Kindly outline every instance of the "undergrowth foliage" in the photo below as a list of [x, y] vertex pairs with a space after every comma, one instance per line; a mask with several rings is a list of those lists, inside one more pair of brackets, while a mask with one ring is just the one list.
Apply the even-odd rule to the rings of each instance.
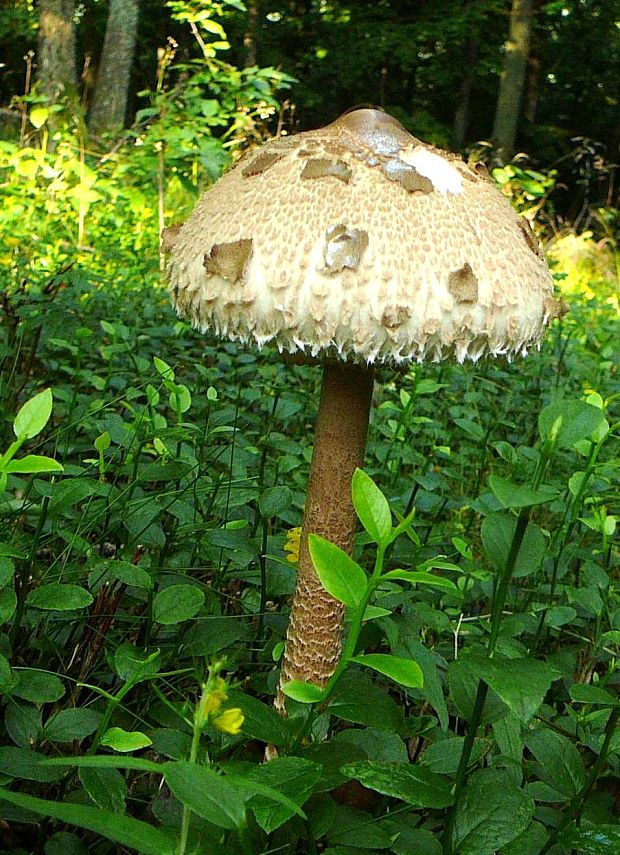
[[[99, 155], [88, 148], [79, 127], [48, 138], [46, 107], [34, 106], [26, 144], [0, 143], [2, 260], [8, 271], [0, 298], [0, 806], [4, 852], [56, 855], [134, 851], [148, 855], [390, 852], [399, 855], [529, 855], [618, 852], [620, 627], [617, 520], [620, 510], [620, 322], [611, 266], [588, 266], [587, 291], [569, 275], [570, 314], [555, 323], [541, 352], [522, 362], [416, 366], [403, 373], [380, 369], [365, 468], [351, 484], [360, 528], [352, 558], [320, 538], [312, 538], [311, 555], [325, 587], [348, 608], [343, 660], [326, 689], [298, 682], [286, 684], [288, 718], [273, 709], [303, 511], [319, 379], [315, 368], [286, 365], [269, 350], [259, 354], [197, 334], [176, 319], [158, 282], [158, 230], [191, 206], [199, 189], [219, 173], [231, 149], [256, 135], [262, 113], [275, 110], [273, 90], [287, 80], [272, 69], [239, 71], [217, 64], [182, 69], [186, 88], [152, 93], [127, 146]], [[545, 200], [553, 179], [515, 168], [503, 171], [504, 187], [526, 209]], [[556, 253], [558, 279], [574, 242], [565, 240]]]
[[[19, 351], [8, 346], [11, 324], [4, 323], [2, 470], [7, 481], [0, 504], [3, 742], [0, 752], [2, 814], [25, 852], [114, 851], [112, 841], [139, 852], [389, 851], [399, 853], [617, 852], [618, 832], [613, 819], [620, 765], [617, 723], [620, 613], [617, 590], [618, 437], [618, 353], [600, 357], [618, 333], [618, 317], [595, 301], [574, 303], [572, 314], [550, 332], [546, 348], [523, 363], [418, 367], [403, 375], [382, 372], [366, 467], [352, 482], [362, 528], [352, 560], [321, 539], [312, 540], [313, 559], [325, 585], [349, 609], [348, 640], [341, 666], [326, 690], [289, 683], [289, 718], [281, 719], [271, 706], [295, 570], [285, 551], [301, 521], [318, 373], [203, 338], [175, 320], [163, 295], [125, 285], [94, 288], [82, 272], [69, 271], [47, 311], [46, 296], [19, 304]], [[278, 759], [262, 765], [264, 744], [277, 747]], [[43, 375], [48, 389], [32, 396]]]

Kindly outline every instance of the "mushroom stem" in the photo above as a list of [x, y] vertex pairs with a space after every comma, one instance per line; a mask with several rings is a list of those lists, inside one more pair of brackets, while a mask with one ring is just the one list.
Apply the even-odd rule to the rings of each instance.
[[[290, 615], [280, 681], [300, 680], [324, 686], [336, 668], [341, 650], [344, 607], [323, 589], [314, 569], [308, 547], [308, 535], [315, 532], [351, 554], [356, 523], [351, 492], [351, 483], [355, 469], [363, 465], [373, 388], [374, 372], [373, 367], [327, 363], [323, 367], [323, 377], [300, 548], [297, 583]], [[279, 692], [275, 705], [282, 711], [284, 698]]]

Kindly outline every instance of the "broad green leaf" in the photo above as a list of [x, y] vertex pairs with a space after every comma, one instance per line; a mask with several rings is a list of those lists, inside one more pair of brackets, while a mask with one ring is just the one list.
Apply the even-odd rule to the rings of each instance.
[[17, 605], [17, 597], [14, 588], [8, 586], [1, 590], [0, 591], [0, 624], [4, 623], [12, 617], [15, 612]]
[[230, 830], [240, 827], [246, 820], [245, 804], [247, 799], [235, 786], [228, 783], [224, 777], [205, 766], [201, 766], [182, 761], [165, 764], [162, 770], [166, 781], [175, 796], [186, 806], [199, 816], [218, 827]]
[[328, 708], [330, 713], [348, 722], [372, 726], [378, 729], [400, 733], [404, 726], [402, 707], [394, 701], [392, 697], [376, 684], [367, 672], [354, 670], [344, 674], [338, 683], [334, 691]]
[[42, 716], [41, 709], [30, 704], [19, 704], [14, 700], [7, 704], [4, 713], [4, 724], [7, 734], [14, 743], [20, 747], [29, 749], [40, 738], [42, 730]]
[[364, 611], [363, 620], [366, 621], [373, 620], [382, 617], [388, 616], [392, 614], [392, 610], [372, 605], [368, 605]]
[[538, 762], [536, 769], [538, 777], [544, 782], [567, 797], [572, 798], [581, 788], [585, 781], [585, 772], [582, 758], [578, 750], [567, 737], [545, 728], [541, 727], [529, 733], [525, 741], [528, 748]]
[[93, 603], [93, 597], [87, 590], [77, 585], [71, 584], [50, 583], [41, 586], [30, 593], [27, 598], [28, 606], [44, 610], [67, 611], [86, 608]]
[[466, 661], [473, 674], [487, 683], [501, 699], [524, 723], [530, 720], [542, 703], [553, 681], [561, 676], [560, 672], [545, 663], [532, 659], [509, 659], [498, 654], [491, 659], [468, 653]]
[[575, 684], [569, 687], [569, 693], [572, 700], [578, 703], [591, 704], [610, 706], [616, 706], [620, 704], [620, 700], [605, 688], [588, 684]]
[[174, 381], [175, 377], [174, 371], [165, 361], [158, 357], [154, 355], [153, 362], [155, 367], [159, 374], [165, 379], [170, 381]]
[[12, 560], [8, 557], [0, 555], [0, 588], [12, 582], [15, 571], [15, 566]]
[[153, 580], [150, 574], [146, 570], [127, 561], [120, 560], [106, 562], [106, 569], [119, 581], [129, 586], [140, 588], [147, 590], [152, 590], [153, 586]]
[[275, 486], [265, 489], [259, 498], [258, 505], [261, 516], [266, 519], [276, 516], [289, 508], [292, 503], [292, 493], [289, 487], [283, 486]]
[[8, 473], [31, 474], [51, 472], [60, 472], [64, 471], [64, 467], [58, 462], [51, 458], [38, 455], [26, 455], [26, 456], [10, 461], [5, 467], [4, 471]]
[[308, 546], [315, 569], [323, 587], [337, 600], [352, 608], [356, 607], [362, 598], [366, 590], [368, 582], [366, 575], [359, 565], [337, 546], [317, 535], [310, 533]]
[[113, 660], [114, 669], [122, 681], [134, 683], [149, 679], [158, 672], [160, 665], [160, 654], [159, 650], [149, 653], [129, 643], [122, 643], [114, 653]]
[[352, 495], [354, 508], [364, 528], [374, 542], [380, 545], [386, 545], [389, 540], [392, 530], [392, 516], [387, 500], [371, 478], [362, 469], [356, 469], [352, 481]]
[[45, 761], [45, 755], [27, 748], [17, 747], [5, 745], [0, 747], [0, 767], [3, 776], [45, 783], [58, 781], [64, 774], [60, 769], [44, 767], [41, 761]]
[[51, 388], [47, 388], [30, 399], [21, 407], [16, 416], [13, 423], [13, 429], [17, 438], [22, 439], [29, 439], [38, 435], [43, 429], [47, 423], [51, 415], [53, 403]]
[[346, 804], [337, 806], [333, 820], [329, 828], [327, 837], [329, 845], [324, 851], [324, 855], [363, 855], [367, 853], [374, 855], [390, 851], [391, 836], [377, 821], [370, 813]]
[[64, 742], [81, 741], [96, 730], [101, 718], [101, 713], [89, 708], [74, 708], [60, 711], [46, 722], [45, 729], [45, 737], [53, 742]]
[[105, 451], [110, 447], [111, 443], [111, 439], [110, 435], [107, 431], [103, 431], [94, 441], [94, 446], [95, 450], [101, 453]]
[[29, 115], [30, 121], [35, 128], [38, 129], [46, 122], [51, 111], [47, 108], [42, 106], [31, 108]]
[[272, 705], [267, 705], [256, 698], [239, 691], [233, 690], [228, 692], [228, 706], [235, 708], [240, 708], [244, 716], [243, 733], [256, 739], [278, 746], [284, 745], [288, 742], [289, 736], [288, 720], [279, 715]]
[[440, 809], [447, 807], [453, 803], [450, 782], [418, 765], [410, 764], [396, 764], [378, 761], [363, 761], [345, 765], [342, 771], [351, 778], [355, 779], [364, 786], [390, 797], [396, 798], [416, 806]]
[[92, 831], [106, 838], [136, 851], [142, 855], [173, 855], [176, 848], [174, 842], [169, 836], [145, 822], [120, 814], [102, 810], [99, 808], [45, 800], [0, 788], [0, 799], [36, 813]]
[[[266, 764], [250, 770], [245, 777], [276, 790], [287, 796], [298, 808], [302, 806], [312, 793], [315, 786], [321, 777], [322, 769], [320, 765], [298, 757], [278, 757]], [[287, 806], [261, 795], [251, 797], [248, 805], [252, 810], [259, 826], [267, 833], [273, 832], [297, 812]]]
[[[500, 512], [491, 514], [484, 519], [481, 528], [481, 536], [484, 552], [491, 563], [502, 573], [505, 569], [516, 527], [516, 517], [508, 513]], [[516, 560], [512, 578], [522, 578], [538, 571], [545, 557], [546, 551], [546, 539], [540, 528], [532, 523], [528, 523]]]
[[455, 814], [453, 834], [453, 849], [461, 855], [494, 855], [501, 848], [516, 838], [530, 825], [535, 809], [534, 801], [516, 784], [510, 773], [504, 770], [483, 769], [471, 775], [463, 792]]
[[281, 689], [284, 695], [296, 701], [303, 703], [315, 703], [323, 700], [324, 693], [323, 689], [313, 684], [301, 681], [290, 681], [281, 685]]
[[554, 488], [548, 487], [543, 487], [535, 490], [527, 486], [514, 483], [495, 475], [489, 476], [489, 484], [495, 496], [505, 508], [519, 508], [542, 504], [551, 500], [557, 497], [558, 493]]
[[168, 587], [160, 591], [155, 597], [153, 603], [153, 619], [157, 622], [164, 625], [173, 625], [192, 618], [198, 613], [204, 604], [205, 596], [201, 589], [193, 585], [176, 584]]
[[142, 732], [136, 731], [127, 731], [119, 727], [112, 727], [105, 732], [101, 740], [102, 745], [108, 747], [117, 752], [132, 752], [152, 745], [152, 740]]
[[78, 775], [83, 787], [96, 805], [104, 810], [121, 813], [125, 810], [125, 802], [127, 791], [125, 780], [118, 770], [110, 768], [83, 767], [79, 769]]
[[422, 688], [424, 679], [422, 670], [416, 662], [389, 654], [366, 654], [352, 657], [351, 661], [374, 670], [409, 688]]
[[453, 590], [458, 590], [456, 585], [450, 580], [425, 571], [417, 571], [395, 570], [383, 574], [381, 578], [389, 580], [398, 580], [407, 582], [410, 584], [423, 584], [439, 588]]
[[558, 844], [567, 850], [574, 850], [583, 855], [617, 855], [620, 851], [620, 827], [619, 823], [607, 824], [598, 823], [590, 826], [577, 828], [573, 825], [563, 831]]
[[[470, 722], [477, 692], [478, 682], [476, 675], [466, 656], [462, 655], [458, 659], [451, 662], [448, 667], [448, 675], [449, 697], [455, 705], [460, 716]], [[481, 717], [481, 723], [492, 723], [501, 719], [509, 712], [509, 707], [500, 699], [496, 693], [490, 690], [487, 695]]]
[[558, 419], [561, 419], [556, 441], [559, 448], [569, 448], [579, 441], [588, 438], [598, 430], [605, 419], [603, 413], [599, 408], [585, 402], [576, 400], [561, 400], [553, 403], [544, 408], [539, 417], [538, 424], [541, 437], [544, 441], [549, 439], [552, 430]]
[[19, 681], [12, 691], [13, 695], [37, 704], [52, 703], [63, 697], [65, 693], [65, 689], [61, 680], [54, 674], [33, 669], [18, 670]]
[[66, 831], [61, 831], [53, 834], [45, 841], [44, 850], [45, 855], [88, 855], [88, 850], [77, 835]]

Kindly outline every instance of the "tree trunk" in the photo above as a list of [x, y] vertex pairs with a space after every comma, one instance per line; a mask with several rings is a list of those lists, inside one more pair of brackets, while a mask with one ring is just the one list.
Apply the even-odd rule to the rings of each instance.
[[501, 75], [492, 136], [497, 158], [501, 162], [505, 162], [513, 156], [523, 92], [533, 22], [534, 0], [513, 0], [510, 18], [509, 38], [505, 46], [504, 68]]
[[75, 11], [75, 0], [39, 0], [39, 31], [38, 40], [37, 75], [43, 93], [53, 105], [64, 95], [74, 96], [77, 88], [74, 15]]
[[94, 93], [89, 116], [89, 130], [94, 134], [113, 133], [123, 129], [127, 105], [130, 77], [135, 49], [139, 9], [139, 0], [110, 0], [110, 5], [103, 48], [99, 63]]
[[470, 39], [467, 43], [465, 55], [465, 70], [459, 86], [457, 106], [454, 118], [454, 131], [455, 143], [457, 148], [462, 148], [466, 141], [470, 118], [470, 104], [474, 81], [473, 69], [478, 57], [478, 44], [476, 40]]
[[254, 0], [247, 4], [248, 18], [243, 40], [244, 52], [244, 68], [252, 67], [257, 65], [257, 50], [256, 39], [259, 14], [259, 4], [258, 0]]

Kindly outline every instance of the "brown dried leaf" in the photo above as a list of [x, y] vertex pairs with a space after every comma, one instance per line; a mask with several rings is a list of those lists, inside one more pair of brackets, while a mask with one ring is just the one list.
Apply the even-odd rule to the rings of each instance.
[[470, 266], [467, 262], [463, 267], [456, 271], [450, 273], [448, 281], [448, 289], [458, 303], [473, 303], [477, 301], [478, 297], [478, 281]]
[[218, 275], [235, 285], [243, 276], [252, 252], [253, 239], [242, 239], [228, 243], [215, 244], [207, 254], [205, 254], [203, 263], [207, 273]]

